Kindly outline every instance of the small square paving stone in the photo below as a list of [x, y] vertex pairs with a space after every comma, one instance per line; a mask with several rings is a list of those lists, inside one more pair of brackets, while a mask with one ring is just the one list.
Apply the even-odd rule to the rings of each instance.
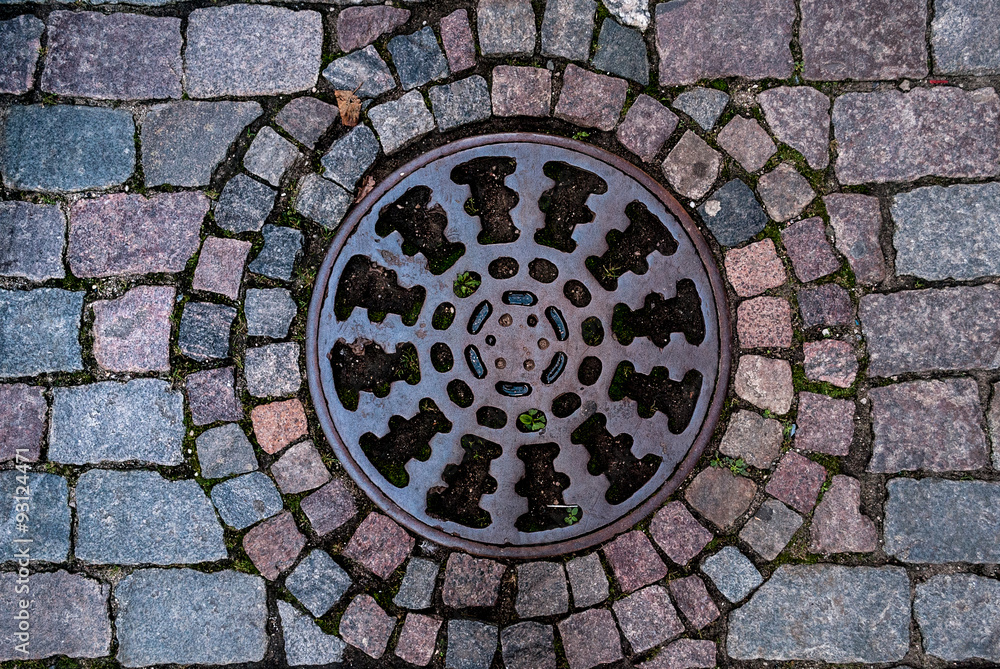
[[1000, 51], [990, 46], [1000, 43], [1000, 21], [997, 16], [995, 5], [989, 0], [937, 0], [934, 4], [934, 18], [931, 25], [931, 40], [935, 62], [935, 72], [980, 75], [1000, 73]]
[[503, 661], [506, 669], [556, 669], [557, 665], [554, 643], [553, 626], [529, 621], [506, 627], [500, 633]]
[[323, 71], [322, 75], [334, 89], [352, 91], [362, 98], [374, 98], [396, 87], [395, 79], [384, 61], [378, 54], [374, 46], [369, 46], [336, 59]]
[[649, 82], [649, 65], [646, 44], [640, 31], [624, 27], [610, 18], [603, 21], [595, 54], [591, 62], [594, 68], [631, 80], [645, 87]]
[[185, 67], [185, 89], [192, 98], [205, 98], [231, 96], [263, 96], [297, 92], [315, 86], [320, 65], [323, 42], [322, 16], [316, 11], [297, 11], [265, 5], [233, 5], [198, 9], [189, 14], [184, 55]]
[[84, 293], [52, 288], [42, 288], [29, 291], [12, 291], [0, 290], [0, 378], [32, 376], [48, 372], [71, 372], [83, 369], [79, 336]]
[[485, 79], [478, 75], [473, 76], [445, 85], [432, 87], [429, 92], [432, 108], [439, 130], [443, 132], [460, 126], [490, 118], [491, 114], [490, 93]]
[[[1000, 469], [1000, 383], [994, 383], [992, 386], [992, 392], [989, 407], [987, 414], [987, 428], [991, 436], [990, 440], [992, 445], [993, 453], [993, 465], [995, 469]], [[0, 460], [4, 459], [4, 438], [0, 429]], [[3, 394], [3, 386], [0, 386], [0, 406], [3, 406], [2, 396]], [[2, 425], [4, 416], [0, 412], [0, 425]]]
[[207, 186], [216, 168], [225, 158], [230, 147], [246, 126], [261, 115], [263, 108], [256, 102], [240, 102], [228, 101], [202, 102], [186, 100], [152, 106], [143, 121], [141, 136], [144, 178], [147, 186], [167, 184], [178, 186]]
[[256, 406], [251, 411], [251, 417], [257, 442], [264, 451], [270, 454], [274, 454], [306, 435], [308, 427], [303, 407], [299, 399], [291, 399], [285, 401]]
[[0, 129], [0, 173], [7, 188], [14, 190], [32, 190], [66, 192], [105, 188], [122, 184], [133, 174], [135, 164], [134, 123], [132, 115], [126, 110], [76, 105], [15, 105], [9, 109], [5, 122]]
[[[33, 573], [30, 577], [30, 641], [22, 652], [15, 647], [21, 639], [17, 636], [19, 623], [14, 614], [24, 596], [17, 591], [26, 584], [17, 571], [0, 573], [0, 606], [11, 613], [0, 622], [0, 635], [9, 640], [0, 650], [0, 661], [14, 660], [13, 666], [22, 666], [25, 661], [52, 657], [57, 655], [75, 658], [98, 658], [109, 654], [112, 634], [109, 616], [109, 603], [110, 585], [93, 579], [61, 570], [54, 572]], [[41, 615], [31, 615], [36, 612], [45, 612]]]
[[192, 282], [192, 289], [212, 292], [226, 296], [235, 301], [239, 296], [246, 259], [252, 246], [251, 242], [227, 238], [209, 237], [204, 241]]
[[478, 607], [491, 607], [495, 605], [498, 596], [500, 583], [506, 569], [505, 565], [492, 560], [475, 558], [464, 553], [454, 552], [449, 556], [446, 566], [442, 597], [445, 606], [455, 608]]
[[[66, 479], [60, 476], [38, 472], [25, 473], [17, 470], [0, 471], [0, 492], [13, 502], [5, 517], [0, 516], [0, 562], [15, 562], [25, 548], [32, 561], [65, 562], [68, 557], [70, 545], [70, 521], [69, 492]], [[17, 518], [21, 513], [17, 508], [24, 503], [29, 513], [29, 523]], [[26, 541], [31, 543], [15, 543]]]
[[750, 546], [757, 555], [768, 561], [774, 560], [788, 544], [794, 534], [802, 526], [803, 520], [800, 516], [780, 502], [773, 499], [766, 499], [749, 520], [739, 534], [740, 538]]
[[337, 603], [350, 587], [352, 583], [350, 576], [322, 549], [313, 549], [285, 579], [285, 585], [295, 598], [315, 616], [320, 617], [324, 615]]
[[454, 619], [448, 621], [447, 636], [447, 648], [445, 662], [447, 667], [455, 669], [489, 669], [492, 665], [493, 659], [496, 653], [498, 631], [496, 625], [470, 620]]
[[4, 239], [4, 243], [0, 248], [0, 277], [19, 277], [38, 282], [53, 278], [60, 279], [66, 277], [62, 259], [66, 243], [66, 219], [58, 205], [39, 205], [18, 201], [0, 201], [0, 239]]
[[697, 574], [686, 577], [672, 580], [669, 584], [669, 589], [680, 612], [692, 627], [700, 630], [718, 618], [720, 614], [718, 609], [708, 592], [703, 580]]
[[590, 669], [599, 665], [614, 662], [623, 658], [620, 637], [611, 612], [606, 609], [591, 609], [573, 615], [558, 623], [559, 632], [570, 669]]
[[366, 594], [362, 594], [355, 597], [345, 611], [340, 621], [339, 630], [344, 641], [362, 651], [371, 657], [378, 659], [383, 655], [395, 627], [396, 620], [385, 612], [372, 597]]
[[766, 492], [803, 513], [811, 511], [816, 502], [821, 487], [826, 480], [827, 472], [822, 466], [791, 450], [783, 456], [765, 488]]
[[158, 17], [129, 13], [54, 11], [48, 16], [48, 36], [45, 64], [41, 79], [41, 90], [65, 96], [118, 100], [181, 98], [181, 19], [172, 17]]
[[830, 141], [830, 100], [825, 94], [809, 86], [800, 86], [788, 87], [783, 86], [766, 90], [758, 94], [757, 99], [763, 111], [768, 125], [779, 141], [783, 142], [802, 154], [809, 166], [814, 169], [825, 169], [829, 163]]
[[738, 549], [733, 546], [727, 546], [704, 560], [702, 564], [702, 570], [712, 581], [716, 587], [726, 599], [733, 603], [737, 603], [746, 597], [763, 582], [763, 578], [752, 562]]
[[533, 116], [540, 117], [549, 115], [551, 104], [551, 85], [552, 73], [544, 68], [527, 67], [500, 65], [493, 69], [492, 105], [494, 114], [498, 116]]
[[440, 26], [441, 39], [446, 55], [450, 71], [455, 74], [476, 66], [476, 50], [466, 9], [458, 9], [441, 19]]
[[739, 297], [751, 297], [784, 284], [787, 278], [783, 264], [777, 255], [774, 242], [768, 238], [748, 245], [726, 252], [724, 263], [728, 280]]
[[787, 348], [791, 346], [792, 335], [791, 316], [791, 307], [784, 298], [772, 297], [758, 297], [740, 302], [737, 311], [737, 331], [740, 347], [744, 349], [761, 348]]
[[752, 355], [745, 355], [740, 357], [736, 374], [734, 388], [739, 397], [762, 409], [781, 415], [789, 411], [794, 394], [791, 368], [788, 361]]
[[627, 593], [662, 579], [667, 573], [667, 567], [658, 554], [647, 536], [640, 531], [634, 530], [621, 535], [601, 549], [612, 570], [622, 591]]
[[781, 239], [790, 258], [797, 277], [804, 282], [811, 281], [837, 271], [842, 264], [834, 254], [825, 233], [824, 221], [818, 216], [791, 224], [781, 232]]
[[802, 392], [799, 396], [799, 403], [797, 417], [797, 429], [795, 435], [795, 447], [804, 450], [838, 456], [848, 456], [853, 438], [855, 407], [854, 402], [848, 399], [840, 400], [814, 393]]
[[361, 48], [373, 43], [381, 36], [392, 32], [406, 23], [411, 15], [410, 10], [400, 9], [389, 6], [371, 6], [367, 7], [347, 7], [337, 15], [336, 30], [338, 44], [341, 50], [346, 52]]
[[19, 384], [0, 384], [0, 462], [17, 458], [21, 462], [29, 461], [33, 462], [39, 459], [42, 439], [45, 430], [48, 405], [44, 395], [44, 388]]
[[284, 571], [292, 566], [306, 542], [306, 538], [300, 533], [290, 512], [283, 510], [280, 514], [262, 522], [249, 530], [243, 538], [243, 547], [247, 555], [261, 574], [267, 579], [273, 581]]
[[754, 11], [747, 11], [746, 5], [725, 0], [706, 0], [696, 3], [660, 3], [656, 5], [656, 44], [659, 54], [660, 86], [670, 86], [693, 83], [703, 79], [715, 79], [734, 76], [755, 79], [773, 78], [785, 79], [792, 75], [793, 59], [789, 48], [796, 11], [794, 3], [788, 0], [779, 0], [755, 6]]
[[205, 425], [220, 421], [241, 421], [244, 417], [243, 408], [236, 396], [235, 383], [235, 370], [232, 366], [190, 373], [186, 379], [186, 392], [193, 425]]
[[306, 515], [315, 532], [321, 536], [325, 535], [342, 526], [357, 514], [357, 509], [354, 497], [341, 480], [335, 479], [301, 501], [301, 508]]
[[734, 458], [740, 458], [753, 467], [760, 469], [770, 469], [772, 463], [780, 453], [783, 440], [783, 432], [781, 423], [775, 419], [763, 417], [753, 411], [739, 410], [733, 415], [719, 448], [720, 452]]
[[434, 590], [440, 565], [433, 561], [415, 557], [410, 559], [404, 576], [399, 589], [393, 601], [399, 607], [414, 610], [426, 609], [431, 607]]
[[443, 79], [450, 75], [447, 62], [432, 28], [428, 26], [410, 35], [398, 35], [389, 40], [387, 46], [404, 90], [408, 90], [422, 86], [431, 81]]
[[674, 108], [684, 113], [692, 119], [704, 130], [708, 131], [712, 129], [730, 99], [729, 95], [720, 90], [709, 88], [696, 87], [678, 95], [672, 103]]
[[677, 640], [665, 648], [652, 660], [639, 665], [639, 669], [711, 669], [717, 666], [717, 648], [715, 642], [708, 640], [695, 640], [686, 638]]
[[563, 85], [554, 112], [556, 117], [577, 125], [608, 131], [613, 130], [617, 124], [624, 104], [629, 84], [625, 80], [589, 72], [571, 63], [563, 74]]
[[723, 530], [729, 529], [747, 510], [752, 502], [757, 490], [755, 483], [750, 479], [736, 475], [722, 467], [708, 467], [698, 474], [685, 491], [685, 499], [700, 514]]
[[803, 346], [805, 375], [810, 380], [829, 383], [840, 388], [849, 388], [854, 382], [858, 369], [857, 357], [853, 347], [849, 342], [831, 339], [815, 342], [805, 342]]
[[287, 396], [296, 393], [301, 387], [302, 379], [299, 365], [300, 345], [293, 342], [288, 342], [247, 349], [245, 354], [244, 369], [248, 392], [255, 397]]
[[345, 135], [333, 143], [321, 162], [324, 169], [323, 176], [348, 189], [353, 189], [359, 180], [374, 162], [380, 150], [380, 146], [373, 132], [368, 126], [362, 124], [353, 128]]
[[878, 544], [878, 532], [873, 521], [860, 513], [861, 493], [861, 483], [852, 477], [837, 475], [832, 478], [831, 486], [824, 494], [814, 512], [810, 530], [809, 552], [829, 554], [851, 552], [859, 553], [876, 551]]
[[102, 277], [118, 275], [182, 272], [199, 247], [202, 223], [211, 202], [200, 192], [157, 193], [150, 198], [122, 193], [74, 202], [70, 209], [70, 224], [67, 257], [72, 273], [78, 277]]
[[716, 181], [722, 162], [721, 155], [693, 132], [687, 130], [662, 163], [662, 170], [671, 186], [682, 196], [698, 200], [704, 196]]
[[983, 659], [990, 663], [1000, 663], [1000, 641], [996, 638], [1000, 628], [1000, 581], [973, 574], [952, 573], [936, 575], [917, 585], [914, 606], [915, 622], [919, 625], [927, 655], [952, 661]]
[[316, 174], [307, 174], [299, 183], [299, 187], [293, 203], [295, 210], [331, 230], [336, 229], [353, 202], [353, 196], [349, 193], [334, 183]]
[[680, 501], [672, 501], [658, 511], [650, 523], [649, 531], [655, 541], [673, 562], [683, 567], [704, 548], [714, 536], [698, 522]]
[[656, 99], [644, 94], [640, 94], [627, 112], [624, 120], [616, 129], [616, 136], [623, 145], [646, 162], [651, 162], [678, 125], [678, 117]]
[[291, 323], [297, 312], [297, 306], [287, 289], [277, 288], [273, 289], [247, 289], [244, 308], [247, 324], [247, 334], [252, 337], [259, 336], [280, 339], [286, 337]]
[[754, 172], [762, 168], [771, 156], [775, 154], [777, 150], [772, 140], [756, 120], [737, 115], [719, 132], [718, 139], [720, 146], [742, 166], [749, 172]]
[[782, 163], [775, 169], [761, 176], [758, 182], [757, 190], [768, 214], [773, 220], [781, 222], [786, 221], [799, 215], [814, 198], [816, 194], [803, 176], [799, 174], [795, 167], [789, 163]]
[[754, 195], [753, 191], [741, 179], [733, 179], [714, 192], [709, 199], [697, 209], [700, 217], [717, 241], [723, 246], [735, 246], [748, 240], [764, 229], [768, 220], [766, 214]]
[[184, 305], [181, 319], [178, 344], [181, 351], [185, 356], [201, 361], [225, 358], [229, 356], [229, 341], [231, 328], [236, 316], [236, 309], [228, 306], [208, 303], [189, 302]]
[[240, 426], [234, 423], [229, 423], [218, 427], [207, 430], [197, 437], [196, 441], [198, 461], [202, 477], [206, 479], [215, 479], [237, 474], [249, 473], [255, 471], [258, 465], [253, 448]]
[[594, 25], [594, 19], [597, 6], [595, 0], [550, 0], [545, 6], [541, 30], [541, 55], [585, 62], [589, 56]]
[[920, 79], [928, 75], [926, 38], [927, 20], [927, 4], [919, 0], [850, 0], [834, 5], [818, 0], [803, 0], [801, 7], [800, 39], [804, 63], [803, 76], [810, 80], [883, 80], [909, 77]]
[[609, 595], [609, 587], [608, 580], [599, 556], [596, 552], [577, 558], [566, 563], [566, 568], [572, 590], [574, 607], [581, 608], [592, 606], [607, 599]]
[[271, 479], [261, 472], [252, 472], [220, 483], [213, 487], [211, 495], [214, 504], [223, 520], [228, 526], [241, 530], [280, 512], [283, 507], [282, 498]]
[[[277, 124], [283, 128], [297, 140], [309, 148], [313, 148], [322, 135], [339, 119], [339, 111], [336, 106], [308, 96], [294, 99], [284, 106], [274, 119]], [[382, 9], [397, 11], [392, 8], [384, 7]]]
[[534, 53], [536, 38], [536, 21], [530, 0], [478, 0], [477, 9], [479, 47], [484, 56], [529, 55]]
[[277, 600], [286, 660], [290, 666], [307, 666], [324, 665], [341, 662], [346, 645], [339, 637], [326, 633], [308, 616], [300, 613], [293, 605], [281, 600]]
[[280, 280], [290, 281], [295, 263], [303, 252], [303, 233], [293, 228], [272, 225], [268, 224], [263, 227], [264, 247], [249, 265], [249, 270], [254, 273]]
[[220, 228], [234, 233], [253, 232], [259, 231], [274, 205], [276, 190], [242, 173], [232, 178], [225, 186], [214, 209], [215, 222]]
[[55, 463], [80, 464], [137, 460], [162, 465], [177, 465], [185, 461], [181, 452], [184, 432], [183, 396], [179, 390], [172, 390], [165, 380], [143, 378], [121, 383], [112, 381], [53, 389], [53, 405], [49, 436], [48, 458]]
[[29, 14], [24, 14], [5, 21], [0, 21], [0, 93], [19, 95], [29, 91], [32, 86], [38, 57], [41, 46], [40, 39], [45, 27], [43, 22]]
[[395, 649], [395, 655], [410, 664], [418, 666], [425, 666], [429, 664], [434, 655], [438, 634], [443, 621], [437, 618], [415, 613], [408, 613], [405, 619]]
[[258, 132], [243, 159], [244, 166], [248, 172], [263, 179], [275, 187], [279, 186], [282, 176], [296, 161], [300, 157], [300, 153], [293, 144], [281, 136], [269, 126], [265, 126]]
[[99, 300], [92, 303], [94, 314], [93, 333], [94, 337], [93, 352], [98, 365], [107, 370], [122, 372], [168, 371], [170, 367], [169, 350], [171, 327], [170, 321], [175, 305], [175, 288], [171, 286], [137, 286], [115, 300]]
[[411, 91], [399, 99], [373, 107], [369, 110], [368, 115], [377, 133], [383, 149], [386, 154], [392, 153], [412, 141], [432, 131], [435, 127], [434, 117], [427, 108], [423, 97], [419, 91]]
[[850, 295], [846, 289], [834, 283], [828, 283], [813, 287], [802, 287], [797, 292], [797, 299], [804, 327], [809, 328], [819, 325], [845, 325], [853, 323], [855, 319], [855, 310]]
[[531, 618], [566, 613], [569, 608], [569, 600], [566, 577], [561, 564], [553, 562], [532, 562], [517, 566], [517, 579], [518, 591], [515, 605], [519, 618]]
[[271, 467], [271, 473], [283, 494], [295, 494], [317, 488], [329, 481], [331, 477], [318, 452], [312, 441], [307, 440], [288, 448], [285, 452]]
[[407, 559], [415, 544], [415, 540], [405, 530], [392, 520], [379, 513], [371, 513], [358, 527], [347, 546], [343, 551], [343, 555], [357, 562], [382, 579], [387, 579]]
[[638, 591], [615, 602], [613, 606], [614, 613], [623, 634], [630, 645], [634, 653], [641, 653], [677, 636], [684, 631], [684, 626], [671, 603], [666, 589], [659, 585], [654, 585]]
[[205, 573], [189, 569], [142, 569], [129, 574], [113, 589], [119, 609], [115, 627], [119, 644], [117, 660], [127, 667], [167, 664], [225, 664], [262, 661], [268, 645], [267, 625], [268, 621], [267, 594], [264, 581], [258, 577], [229, 570]]

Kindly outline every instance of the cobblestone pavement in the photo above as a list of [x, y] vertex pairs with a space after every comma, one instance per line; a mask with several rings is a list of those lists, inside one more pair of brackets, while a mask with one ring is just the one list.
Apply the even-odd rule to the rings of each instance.
[[[552, 0], [402, 1], [376, 5], [344, 0], [288, 5], [171, 2], [31, 4], [0, 0], [0, 518], [0, 659], [3, 667], [201, 665], [586, 669], [599, 665], [661, 669], [854, 663], [927, 668], [1000, 665], [1000, 447], [991, 437], [1000, 419], [1000, 9], [995, 0]], [[352, 200], [410, 158], [459, 137], [509, 130], [543, 131], [594, 143], [635, 163], [669, 188], [704, 230], [727, 282], [735, 336], [729, 399], [714, 438], [695, 472], [653, 517], [598, 549], [541, 561], [491, 560], [445, 550], [405, 531], [362, 496], [334, 457], [317, 421], [303, 373], [306, 310], [319, 263]], [[356, 90], [364, 102], [360, 126], [341, 124], [334, 89]], [[18, 615], [23, 581], [30, 583], [30, 643]]]

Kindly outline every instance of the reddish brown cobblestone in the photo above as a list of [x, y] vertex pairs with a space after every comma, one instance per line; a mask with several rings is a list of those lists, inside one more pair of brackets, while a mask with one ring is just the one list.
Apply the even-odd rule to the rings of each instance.
[[622, 591], [629, 592], [662, 579], [667, 573], [667, 567], [658, 554], [646, 535], [638, 531], [632, 531], [622, 535], [610, 543], [604, 546], [602, 550], [612, 569]]
[[298, 529], [291, 512], [283, 511], [277, 515], [251, 528], [243, 538], [243, 547], [247, 555], [261, 574], [266, 578], [273, 581], [284, 571], [293, 565], [306, 542], [305, 538]]
[[826, 470], [820, 465], [799, 454], [790, 451], [783, 456], [765, 489], [768, 493], [803, 513], [808, 513], [814, 506], [821, 487], [827, 476]]
[[358, 527], [344, 551], [344, 555], [356, 561], [381, 578], [388, 578], [394, 570], [405, 562], [416, 541], [397, 524], [386, 516], [378, 513], [371, 513]]

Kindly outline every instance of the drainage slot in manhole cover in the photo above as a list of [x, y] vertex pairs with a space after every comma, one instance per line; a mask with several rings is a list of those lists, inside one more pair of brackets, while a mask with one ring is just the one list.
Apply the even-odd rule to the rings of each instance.
[[648, 176], [610, 153], [570, 140], [528, 133], [469, 138], [430, 152], [397, 171], [369, 195], [347, 218], [319, 273], [309, 315], [307, 358], [310, 386], [322, 427], [347, 471], [377, 505], [402, 524], [440, 544], [488, 556], [537, 557], [583, 549], [628, 528], [665, 499], [690, 471], [709, 439], [721, 408], [729, 366], [729, 325], [720, 278], [706, 243], [681, 207]]

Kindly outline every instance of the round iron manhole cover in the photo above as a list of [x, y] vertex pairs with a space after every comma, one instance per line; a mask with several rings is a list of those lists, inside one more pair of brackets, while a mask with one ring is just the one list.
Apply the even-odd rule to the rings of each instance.
[[627, 529], [664, 500], [689, 473], [709, 439], [721, 409], [729, 367], [729, 324], [722, 284], [707, 244], [681, 206], [650, 177], [610, 153], [573, 140], [532, 134], [505, 134], [464, 139], [426, 154], [393, 173], [350, 213], [321, 267], [309, 313], [306, 351], [310, 388], [323, 429], [346, 470], [379, 507], [403, 525], [439, 544], [493, 557], [540, 557], [583, 549]]

